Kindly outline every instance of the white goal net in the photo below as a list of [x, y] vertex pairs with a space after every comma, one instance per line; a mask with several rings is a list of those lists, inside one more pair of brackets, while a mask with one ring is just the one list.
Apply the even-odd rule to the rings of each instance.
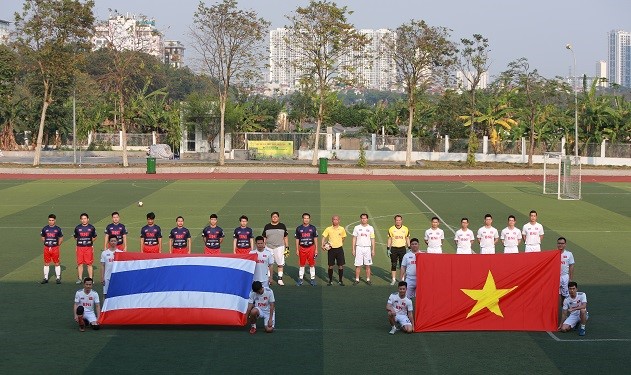
[[558, 152], [545, 152], [544, 157], [543, 184], [543, 194], [555, 194], [559, 200], [581, 200], [581, 162], [579, 157], [564, 155]]

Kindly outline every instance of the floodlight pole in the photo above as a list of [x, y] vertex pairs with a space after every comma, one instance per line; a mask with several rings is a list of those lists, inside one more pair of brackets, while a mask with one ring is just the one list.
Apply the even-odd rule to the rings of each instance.
[[578, 103], [576, 83], [576, 58], [575, 53], [571, 44], [567, 44], [566, 49], [570, 50], [572, 54], [573, 58], [573, 80], [572, 85], [574, 93], [575, 109], [574, 113], [575, 121], [575, 156], [578, 160], [579, 155], [578, 148]]

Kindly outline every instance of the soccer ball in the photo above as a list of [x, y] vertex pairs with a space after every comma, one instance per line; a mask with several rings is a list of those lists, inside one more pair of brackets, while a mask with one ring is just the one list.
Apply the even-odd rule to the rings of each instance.
[[137, 205], [139, 206], [137, 207], [142, 207], [143, 206], [143, 202], [141, 201], [139, 201]]
[[328, 251], [329, 249], [330, 251], [331, 247], [330, 242], [329, 244], [328, 242], [323, 245], [324, 250]]

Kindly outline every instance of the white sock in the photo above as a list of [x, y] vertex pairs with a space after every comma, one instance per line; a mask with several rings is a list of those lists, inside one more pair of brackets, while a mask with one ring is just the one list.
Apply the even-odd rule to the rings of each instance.
[[44, 279], [48, 279], [49, 275], [50, 266], [47, 265], [43, 267], [44, 277]]
[[59, 266], [55, 266], [55, 273], [57, 278], [60, 278], [61, 276], [61, 267]]
[[305, 267], [299, 267], [299, 280], [302, 280], [304, 276], [305, 271]]
[[278, 277], [279, 279], [283, 277], [283, 272], [281, 271], [278, 272]]
[[250, 325], [252, 326], [250, 327], [256, 327], [256, 323], [254, 323]]
[[583, 324], [581, 324], [580, 327], [581, 329], [585, 329], [585, 325]]
[[315, 279], [316, 275], [315, 271], [315, 267], [310, 267], [310, 275], [312, 280]]

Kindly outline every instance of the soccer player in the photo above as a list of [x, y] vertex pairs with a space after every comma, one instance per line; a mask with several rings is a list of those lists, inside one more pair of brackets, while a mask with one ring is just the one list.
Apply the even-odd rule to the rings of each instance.
[[392, 328], [389, 332], [389, 334], [393, 335], [400, 329], [407, 333], [413, 333], [413, 305], [411, 300], [406, 296], [407, 292], [407, 283], [404, 281], [400, 281], [398, 285], [398, 293], [392, 293], [388, 299], [386, 309], [388, 312], [388, 319]]
[[93, 269], [94, 251], [93, 246], [97, 236], [97, 233], [95, 227], [89, 223], [89, 217], [87, 213], [82, 213], [80, 216], [81, 224], [75, 227], [74, 233], [74, 237], [76, 240], [76, 254], [78, 278], [75, 284], [79, 284], [83, 283], [83, 266], [86, 266], [89, 278], [93, 278]]
[[[331, 221], [332, 221], [332, 225], [326, 228], [322, 234], [323, 240], [322, 242], [323, 248], [327, 252], [328, 272], [328, 279], [327, 286], [331, 286], [333, 277], [333, 269], [336, 263], [338, 267], [338, 284], [341, 286], [345, 286], [343, 279], [345, 260], [343, 245], [344, 240], [347, 235], [346, 231], [343, 226], [340, 226], [340, 217], [337, 215], [333, 215]], [[331, 248], [327, 251], [327, 249], [326, 243]]]
[[155, 215], [153, 212], [149, 212], [146, 216], [147, 224], [141, 228], [140, 235], [140, 240], [141, 252], [146, 253], [160, 253], [162, 246], [162, 239], [161, 228], [157, 225], [155, 225]]
[[101, 311], [100, 306], [99, 294], [92, 289], [93, 285], [93, 279], [88, 277], [83, 280], [83, 288], [76, 292], [73, 307], [74, 319], [79, 325], [79, 330], [84, 333], [86, 324], [86, 323], [90, 325], [92, 329], [99, 330], [98, 319]]
[[428, 246], [427, 251], [429, 253], [442, 253], [442, 241], [444, 238], [444, 231], [439, 228], [440, 220], [437, 216], [431, 218], [431, 227], [425, 231], [424, 238], [425, 242]]
[[249, 331], [251, 335], [257, 332], [256, 323], [259, 318], [262, 318], [265, 325], [265, 333], [273, 333], [275, 326], [275, 300], [273, 291], [269, 288], [264, 287], [260, 281], [254, 281], [252, 284], [252, 291], [250, 294], [246, 315], [251, 326]]
[[274, 256], [277, 267], [277, 282], [279, 286], [284, 286], [283, 277], [283, 271], [285, 263], [285, 253], [289, 254], [288, 232], [286, 226], [278, 220], [281, 218], [278, 212], [271, 212], [271, 222], [266, 224], [263, 230], [262, 236], [265, 238], [266, 248], [271, 251]]
[[356, 226], [353, 231], [352, 248], [352, 253], [355, 258], [354, 264], [355, 266], [355, 280], [352, 285], [359, 285], [361, 266], [365, 266], [366, 272], [366, 283], [369, 285], [373, 285], [370, 279], [371, 275], [372, 256], [373, 258], [375, 255], [375, 232], [373, 227], [368, 224], [368, 214], [362, 213], [360, 216], [360, 224]]
[[172, 229], [169, 235], [169, 246], [171, 253], [176, 254], [191, 254], [191, 238], [190, 231], [184, 227], [184, 220], [182, 216], [178, 216], [176, 219], [176, 227]]
[[302, 218], [303, 224], [297, 227], [295, 232], [296, 246], [296, 254], [299, 258], [299, 278], [297, 284], [300, 287], [303, 283], [303, 279], [305, 272], [305, 264], [308, 263], [310, 267], [310, 286], [316, 286], [315, 276], [315, 258], [318, 254], [318, 235], [316, 227], [310, 224], [310, 213], [303, 213]]
[[455, 234], [454, 241], [456, 245], [456, 254], [473, 254], [472, 246], [475, 240], [475, 235], [472, 230], [468, 229], [469, 222], [468, 218], [464, 217], [461, 220], [461, 228], [457, 230]]
[[397, 263], [400, 269], [401, 268], [401, 264], [406, 251], [410, 246], [409, 229], [401, 223], [403, 223], [402, 215], [395, 215], [394, 220], [395, 224], [389, 228], [388, 232], [387, 247], [387, 254], [391, 261], [391, 273], [392, 279], [390, 285], [395, 285], [396, 281], [396, 275]]
[[498, 242], [499, 236], [497, 229], [492, 226], [493, 219], [491, 214], [486, 214], [484, 217], [484, 225], [478, 230], [477, 235], [478, 241], [480, 245], [480, 254], [495, 254], [495, 244]]
[[102, 251], [100, 259], [101, 265], [101, 281], [103, 286], [103, 290], [104, 298], [106, 298], [110, 280], [112, 272], [112, 263], [115, 257], [115, 253], [124, 251], [117, 248], [118, 244], [118, 239], [116, 235], [111, 235], [109, 238], [109, 243], [107, 248]]
[[110, 236], [114, 236], [118, 239], [117, 248], [118, 249], [123, 251], [127, 251], [127, 236], [128, 232], [124, 224], [120, 223], [120, 216], [118, 212], [113, 212], [111, 215], [112, 219], [112, 223], [108, 224], [105, 230], [104, 248], [107, 248], [109, 245]]
[[236, 228], [233, 233], [233, 254], [248, 254], [252, 250], [253, 246], [253, 230], [247, 226], [248, 222], [248, 216], [243, 215], [239, 218], [240, 226]]
[[401, 279], [407, 283], [406, 290], [407, 288], [407, 297], [411, 299], [415, 297], [416, 287], [416, 255], [419, 251], [420, 245], [419, 239], [413, 237], [410, 241], [410, 252], [407, 252], [404, 256], [401, 267]]
[[557, 240], [557, 249], [561, 251], [561, 263], [560, 284], [560, 288], [559, 293], [562, 299], [568, 297], [569, 295], [568, 285], [569, 281], [573, 280], [574, 268], [575, 261], [572, 253], [566, 249], [566, 238], [560, 236]]
[[569, 296], [564, 299], [563, 303], [563, 307], [561, 320], [563, 323], [559, 325], [558, 330], [562, 332], [569, 332], [576, 324], [580, 322], [579, 333], [578, 331], [579, 336], [584, 336], [586, 333], [586, 321], [588, 320], [587, 303], [587, 299], [586, 294], [582, 292], [578, 292], [578, 286], [576, 282], [570, 281], [568, 284], [568, 290]]
[[225, 237], [225, 235], [222, 228], [217, 225], [218, 220], [218, 216], [215, 214], [211, 214], [209, 220], [209, 225], [204, 228], [202, 232], [202, 236], [204, 239], [205, 245], [204, 254], [220, 254], [221, 250], [220, 247]]
[[60, 250], [60, 247], [63, 242], [63, 236], [62, 229], [56, 225], [56, 215], [51, 213], [48, 217], [48, 225], [41, 230], [41, 238], [44, 245], [43, 251], [44, 265], [43, 269], [44, 277], [40, 284], [46, 284], [48, 281], [51, 261], [55, 265], [56, 283], [61, 284]]
[[516, 220], [514, 215], [509, 215], [507, 227], [501, 231], [500, 238], [503, 242], [504, 246], [504, 253], [518, 253], [518, 247], [521, 240], [521, 231], [515, 227]]
[[525, 252], [541, 252], [541, 243], [543, 239], [544, 234], [544, 230], [542, 225], [537, 222], [537, 212], [533, 209], [529, 214], [529, 222], [524, 225], [522, 231], [523, 240], [525, 244]]
[[250, 254], [257, 254], [257, 262], [255, 268], [253, 281], [260, 281], [265, 288], [269, 288], [272, 281], [272, 266], [274, 262], [273, 254], [266, 249], [264, 239], [262, 236], [257, 236], [255, 239], [256, 250], [252, 250]]

